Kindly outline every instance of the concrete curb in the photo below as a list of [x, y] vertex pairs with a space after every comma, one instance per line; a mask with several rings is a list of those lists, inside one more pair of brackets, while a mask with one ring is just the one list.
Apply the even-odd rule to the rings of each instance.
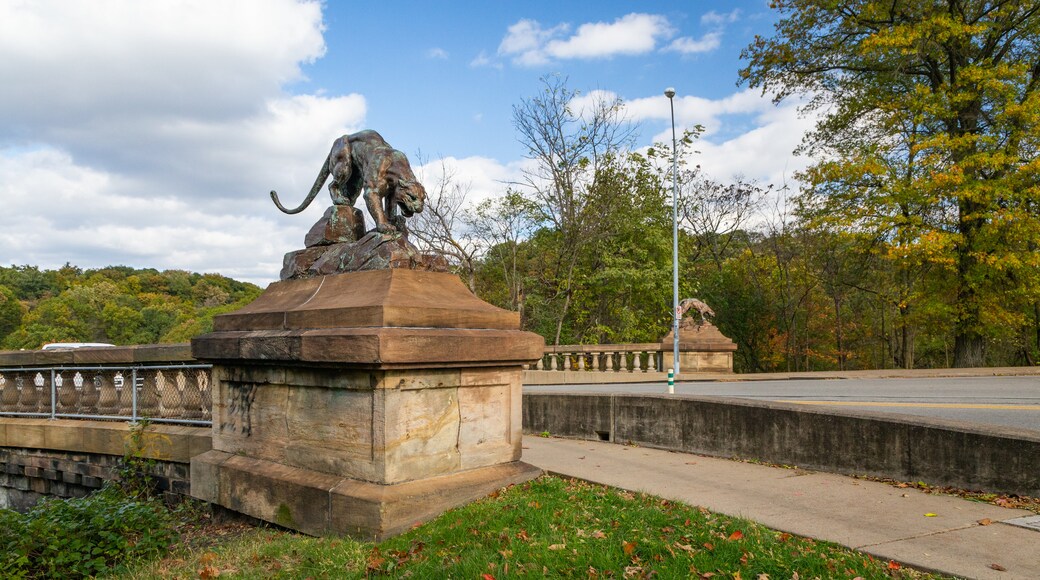
[[905, 417], [763, 401], [671, 395], [560, 393], [524, 393], [523, 398], [524, 433], [543, 433], [574, 438], [637, 444], [647, 447], [730, 458], [742, 458], [836, 473], [869, 475], [973, 489], [1040, 497], [1040, 433], [1028, 430], [981, 425], [934, 418]]

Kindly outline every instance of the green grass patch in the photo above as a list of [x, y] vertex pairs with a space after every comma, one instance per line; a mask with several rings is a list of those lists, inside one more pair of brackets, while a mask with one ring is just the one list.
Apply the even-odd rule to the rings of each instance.
[[549, 476], [506, 490], [459, 509], [380, 544], [358, 542], [344, 538], [312, 538], [274, 529], [255, 529], [232, 540], [202, 550], [184, 551], [130, 571], [131, 578], [303, 578], [307, 577], [468, 578], [480, 579], [565, 577], [626, 578], [740, 578], [744, 579], [933, 577], [835, 545], [778, 532], [749, 521], [718, 515], [706, 510], [638, 493]]

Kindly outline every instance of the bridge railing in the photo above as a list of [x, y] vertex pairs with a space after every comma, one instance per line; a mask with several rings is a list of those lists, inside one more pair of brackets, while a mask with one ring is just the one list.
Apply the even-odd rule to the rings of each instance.
[[661, 343], [643, 343], [638, 344], [568, 345], [546, 346], [544, 355], [533, 365], [528, 366], [529, 370], [548, 371], [594, 371], [628, 373], [643, 373], [661, 370]]
[[210, 365], [200, 363], [191, 358], [187, 345], [148, 345], [139, 347], [123, 347], [58, 351], [24, 351], [0, 353], [0, 416], [118, 420], [135, 421], [143, 419], [158, 423], [174, 423], [205, 426], [212, 425]]

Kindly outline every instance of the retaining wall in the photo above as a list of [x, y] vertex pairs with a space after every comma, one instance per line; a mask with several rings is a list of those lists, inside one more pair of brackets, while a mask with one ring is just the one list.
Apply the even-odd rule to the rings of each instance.
[[945, 420], [917, 418], [907, 420], [879, 414], [805, 408], [789, 404], [731, 399], [672, 396], [611, 394], [528, 394], [523, 395], [523, 421], [525, 433], [610, 441], [722, 457], [750, 459], [839, 473], [885, 477], [900, 480], [1033, 496], [1040, 496], [1040, 436], [1035, 431], [985, 426]]
[[[130, 429], [127, 422], [33, 419], [0, 417], [0, 507], [23, 511], [33, 506], [42, 496], [81, 497], [102, 486], [105, 481], [115, 479], [125, 452]], [[159, 490], [166, 494], [189, 495], [189, 470], [190, 457], [210, 450], [210, 428], [169, 425], [150, 425], [145, 429], [140, 457], [155, 460], [150, 471]]]

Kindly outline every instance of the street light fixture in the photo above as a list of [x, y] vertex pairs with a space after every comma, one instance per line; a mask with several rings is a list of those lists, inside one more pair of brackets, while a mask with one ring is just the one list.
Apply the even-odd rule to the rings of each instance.
[[[677, 197], [677, 145], [675, 132], [674, 105], [673, 97], [676, 93], [675, 88], [669, 87], [663, 92], [670, 102], [673, 151], [672, 168], [673, 236], [673, 351], [674, 379], [678, 380], [680, 368], [679, 357], [679, 331], [678, 278], [678, 242]], [[668, 390], [669, 394], [674, 394], [674, 386], [670, 380]]]

